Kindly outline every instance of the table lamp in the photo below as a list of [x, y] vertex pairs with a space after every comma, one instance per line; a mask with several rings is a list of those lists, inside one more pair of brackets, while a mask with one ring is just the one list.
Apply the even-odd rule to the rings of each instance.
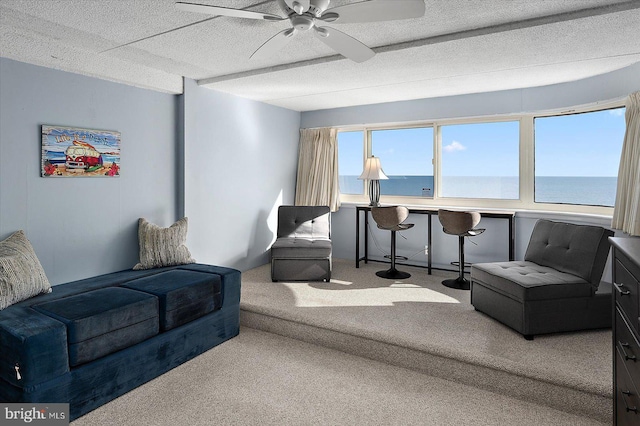
[[372, 156], [366, 159], [364, 170], [358, 179], [363, 180], [369, 180], [369, 190], [370, 206], [379, 206], [380, 192], [380, 187], [379, 180], [388, 178], [382, 170], [379, 158]]

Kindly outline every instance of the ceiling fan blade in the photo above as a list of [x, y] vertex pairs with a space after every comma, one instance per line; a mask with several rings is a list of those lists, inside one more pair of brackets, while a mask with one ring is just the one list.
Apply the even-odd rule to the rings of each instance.
[[297, 13], [301, 15], [302, 14], [308, 10], [310, 5], [310, 0], [284, 0], [288, 7], [295, 11]]
[[181, 10], [190, 12], [233, 17], [263, 20], [274, 21], [279, 21], [287, 19], [274, 14], [250, 11], [244, 10], [213, 6], [182, 2], [176, 2], [176, 7]]
[[360, 23], [385, 21], [405, 19], [422, 17], [426, 11], [424, 0], [370, 0], [336, 7], [328, 10], [323, 13], [320, 19], [326, 22], [339, 23]]
[[327, 27], [314, 27], [314, 36], [327, 45], [339, 53], [355, 62], [363, 62], [375, 56], [375, 52], [361, 42], [350, 36], [333, 28]]
[[278, 33], [274, 36], [268, 40], [262, 45], [251, 55], [250, 59], [263, 59], [268, 58], [272, 56], [286, 45], [293, 37], [297, 31], [293, 28], [288, 28]]

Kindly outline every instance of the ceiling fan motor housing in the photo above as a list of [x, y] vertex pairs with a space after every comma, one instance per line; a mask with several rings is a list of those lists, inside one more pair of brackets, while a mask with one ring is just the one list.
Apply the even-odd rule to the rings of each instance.
[[304, 31], [308, 30], [313, 27], [315, 23], [313, 18], [305, 15], [294, 15], [290, 17], [290, 21], [293, 27], [300, 31]]

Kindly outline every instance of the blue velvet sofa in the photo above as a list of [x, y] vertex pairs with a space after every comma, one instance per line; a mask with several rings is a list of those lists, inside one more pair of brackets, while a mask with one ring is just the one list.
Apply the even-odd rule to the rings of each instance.
[[130, 270], [113, 273], [55, 286], [52, 292], [34, 297], [0, 310], [0, 402], [69, 403], [72, 420], [189, 360], [238, 334], [241, 273], [234, 269], [201, 264], [188, 264], [179, 266], [137, 271]]

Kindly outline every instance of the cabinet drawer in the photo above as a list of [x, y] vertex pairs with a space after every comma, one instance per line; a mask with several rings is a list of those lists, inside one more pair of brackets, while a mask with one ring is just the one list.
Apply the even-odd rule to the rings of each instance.
[[640, 344], [621, 315], [618, 309], [616, 309], [615, 332], [615, 345], [619, 356], [618, 360], [622, 359], [619, 363], [624, 364], [626, 367], [632, 379], [633, 383], [636, 387], [640, 387]]
[[633, 385], [631, 380], [627, 372], [619, 355], [618, 356], [618, 364], [615, 372], [616, 376], [616, 418], [616, 426], [636, 425], [640, 424], [640, 398], [636, 389]]
[[620, 260], [621, 259], [616, 259], [614, 269], [614, 290], [616, 302], [623, 311], [631, 323], [631, 327], [638, 333], [638, 282]]

